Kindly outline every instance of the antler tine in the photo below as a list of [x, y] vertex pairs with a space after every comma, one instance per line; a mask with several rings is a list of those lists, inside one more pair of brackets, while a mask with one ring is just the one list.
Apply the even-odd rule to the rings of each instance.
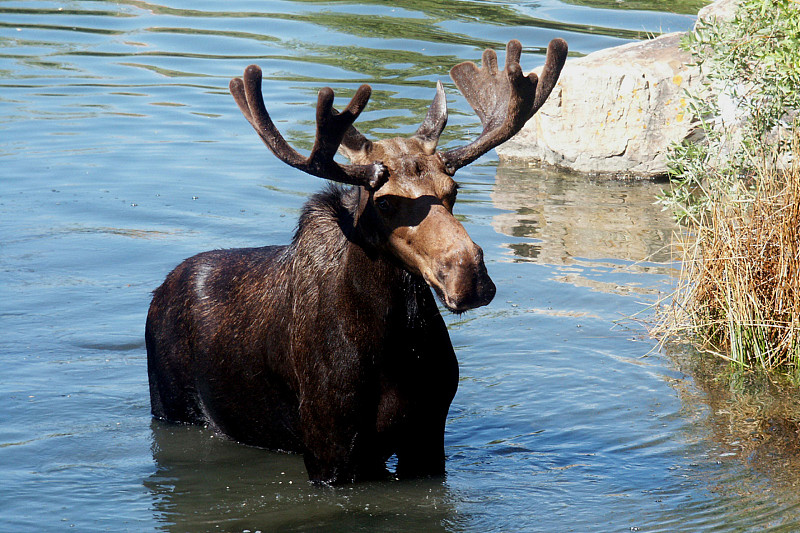
[[544, 66], [543, 65], [542, 74], [537, 87], [536, 98], [532, 115], [543, 105], [554, 88], [557, 82], [566, 60], [568, 49], [568, 44], [562, 39], [558, 38], [553, 40], [549, 43]]
[[414, 134], [414, 138], [420, 141], [426, 153], [430, 154], [434, 153], [441, 134], [446, 125], [448, 119], [448, 115], [445, 91], [441, 82], [437, 80], [436, 89], [436, 94], [430, 106], [425, 119]]
[[261, 90], [262, 70], [256, 65], [250, 65], [245, 69], [243, 79], [235, 78], [230, 81], [229, 88], [231, 93], [244, 116], [253, 127], [269, 149], [281, 160], [298, 169], [305, 159], [287, 143], [275, 126], [265, 107]]
[[489, 48], [483, 53], [481, 69], [471, 62], [463, 62], [450, 70], [451, 77], [480, 119], [484, 130], [477, 139], [468, 145], [444, 152], [441, 156], [448, 172], [452, 175], [460, 168], [472, 162], [485, 153], [509, 139], [519, 131], [544, 103], [555, 86], [567, 56], [567, 43], [561, 39], [554, 39], [549, 44], [541, 79], [534, 73], [524, 76], [519, 62], [523, 45], [517, 40], [510, 40], [506, 48], [506, 60], [504, 69], [498, 72], [497, 54]]
[[362, 85], [358, 90], [342, 113], [337, 113], [333, 108], [334, 91], [327, 87], [319, 91], [316, 118], [316, 136], [314, 145], [308, 157], [303, 157], [287, 143], [275, 126], [265, 107], [261, 90], [262, 72], [258, 65], [250, 65], [245, 69], [243, 79], [233, 78], [229, 85], [230, 91], [242, 113], [268, 147], [281, 161], [312, 175], [343, 183], [363, 186], [370, 190], [376, 190], [388, 180], [388, 171], [382, 163], [366, 165], [341, 165], [335, 162], [333, 158], [346, 133], [368, 102], [371, 92], [369, 85]]

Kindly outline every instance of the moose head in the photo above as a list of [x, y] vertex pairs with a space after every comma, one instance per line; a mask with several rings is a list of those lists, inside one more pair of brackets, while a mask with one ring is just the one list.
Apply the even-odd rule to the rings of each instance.
[[[522, 47], [518, 40], [508, 42], [504, 70], [499, 70], [496, 52], [489, 50], [484, 51], [481, 68], [469, 61], [451, 68], [450, 76], [481, 120], [483, 130], [479, 137], [467, 145], [444, 151], [437, 151], [437, 145], [448, 118], [445, 93], [441, 82], [437, 83], [436, 95], [422, 124], [413, 135], [371, 142], [352, 125], [368, 102], [371, 92], [369, 85], [362, 85], [342, 112], [333, 109], [334, 92], [328, 87], [319, 91], [316, 115], [316, 138], [309, 156], [303, 157], [287, 143], [278, 131], [265, 108], [261, 91], [261, 69], [255, 65], [248, 66], [242, 78], [230, 81], [230, 90], [242, 112], [267, 146], [280, 160], [311, 175], [364, 188], [355, 218], [367, 241], [398, 261], [409, 272], [420, 276], [435, 290], [448, 310], [459, 312], [488, 304], [495, 294], [495, 287], [486, 271], [481, 248], [472, 241], [453, 213], [458, 186], [452, 177], [458, 170], [515, 135], [543, 104], [554, 87], [566, 58], [567, 46], [565, 41], [555, 38], [549, 45], [541, 79], [534, 73], [524, 75], [519, 63]], [[339, 164], [333, 159], [338, 149], [352, 164]]]

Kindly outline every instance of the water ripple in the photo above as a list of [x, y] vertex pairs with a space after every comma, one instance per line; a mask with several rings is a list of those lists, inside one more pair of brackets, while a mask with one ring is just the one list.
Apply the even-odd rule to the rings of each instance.
[[499, 292], [491, 306], [446, 319], [460, 360], [460, 385], [446, 428], [448, 478], [356, 486], [333, 491], [307, 485], [302, 458], [238, 446], [204, 429], [150, 423], [143, 324], [151, 292], [180, 260], [205, 249], [288, 243], [303, 199], [322, 185], [274, 160], [240, 115], [226, 87], [250, 63], [261, 64], [270, 114], [291, 144], [307, 150], [313, 142], [316, 92], [327, 84], [344, 100], [364, 81], [373, 85], [373, 96], [357, 127], [375, 137], [413, 132], [425, 115], [437, 80], [445, 81], [451, 113], [443, 145], [474, 139], [480, 122], [449, 80], [448, 68], [516, 37], [524, 43], [523, 68], [541, 65], [548, 40], [565, 36], [575, 57], [656, 33], [690, 28], [695, 1], [673, 3], [683, 14], [665, 13], [659, 0], [516, 1], [344, 0], [193, 2], [0, 2], [0, 304], [4, 330], [0, 346], [0, 482], [15, 489], [0, 500], [0, 529], [151, 530], [308, 530], [310, 523], [332, 531], [629, 531], [793, 529], [800, 521], [794, 475], [781, 472], [781, 462], [797, 455], [789, 437], [797, 427], [792, 410], [766, 409], [754, 400], [745, 414], [731, 409], [737, 403], [687, 369], [685, 374], [640, 335], [612, 326], [669, 286], [672, 266], [665, 250], [673, 226], [651, 201], [658, 184], [610, 183], [497, 165], [492, 155], [460, 172], [459, 218], [482, 248]]

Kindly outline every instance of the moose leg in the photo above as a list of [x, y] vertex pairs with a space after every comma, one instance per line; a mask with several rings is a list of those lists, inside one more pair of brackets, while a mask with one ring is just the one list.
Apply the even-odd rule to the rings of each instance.
[[430, 476], [442, 476], [445, 472], [444, 431], [445, 416], [432, 418], [421, 420], [419, 424], [410, 425], [407, 430], [403, 432], [402, 438], [397, 451], [398, 462], [396, 474], [401, 478], [410, 478]]
[[397, 450], [398, 462], [397, 475], [401, 477], [435, 476], [445, 474], [444, 434], [447, 414], [458, 385], [458, 364], [445, 323], [437, 312], [430, 315], [422, 327], [411, 338], [422, 340], [415, 345], [413, 353], [420, 356], [405, 359], [416, 363], [407, 366], [406, 379], [402, 386], [409, 410], [407, 420], [400, 434], [400, 442]]
[[165, 310], [157, 295], [153, 301], [147, 319], [145, 331], [149, 388], [151, 400], [151, 412], [157, 418], [174, 422], [197, 423], [204, 423], [201, 411], [198, 406], [191, 368], [189, 364], [191, 349], [183, 335], [181, 318]]
[[300, 409], [301, 423], [304, 433], [304, 460], [310, 480], [316, 483], [335, 484], [386, 478], [388, 474], [385, 465], [386, 457], [383, 457], [377, 444], [375, 430], [365, 423], [359, 412], [364, 410], [357, 403], [348, 401], [343, 403], [323, 400], [304, 400]]

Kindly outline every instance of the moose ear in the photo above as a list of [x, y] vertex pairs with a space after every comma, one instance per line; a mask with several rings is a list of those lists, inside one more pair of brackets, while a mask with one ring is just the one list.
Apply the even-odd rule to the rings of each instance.
[[446, 97], [442, 83], [437, 80], [436, 94], [431, 104], [425, 119], [416, 132], [413, 137], [421, 142], [426, 153], [430, 155], [435, 152], [439, 138], [447, 122], [448, 116]]
[[369, 140], [352, 125], [347, 130], [339, 147], [339, 152], [351, 161], [366, 158], [372, 147], [372, 142]]

